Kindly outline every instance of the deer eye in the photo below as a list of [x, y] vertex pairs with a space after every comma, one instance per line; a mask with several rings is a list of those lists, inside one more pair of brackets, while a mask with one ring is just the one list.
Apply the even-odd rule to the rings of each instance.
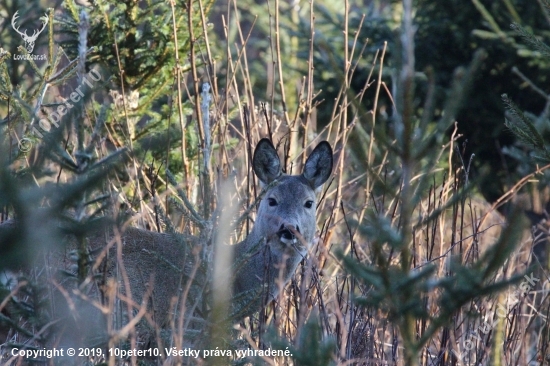
[[304, 205], [304, 207], [308, 208], [308, 209], [312, 207], [313, 206], [313, 202], [312, 200], [308, 200]]
[[277, 203], [276, 199], [272, 198], [268, 198], [268, 202], [269, 206], [276, 206], [277, 204]]

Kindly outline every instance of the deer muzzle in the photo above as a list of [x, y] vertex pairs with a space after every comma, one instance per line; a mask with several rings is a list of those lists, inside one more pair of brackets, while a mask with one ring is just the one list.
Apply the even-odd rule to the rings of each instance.
[[295, 232], [299, 234], [301, 234], [299, 226], [288, 225], [282, 224], [277, 233], [278, 237], [279, 237], [280, 241], [286, 244], [294, 244], [297, 242], [297, 238], [295, 234]]

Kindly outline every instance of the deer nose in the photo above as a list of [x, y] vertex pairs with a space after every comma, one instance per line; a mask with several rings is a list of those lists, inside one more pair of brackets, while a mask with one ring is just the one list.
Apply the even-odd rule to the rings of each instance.
[[[283, 223], [280, 227], [279, 231], [277, 233], [281, 241], [292, 241], [292, 242], [296, 240], [296, 237], [291, 230], [287, 229], [289, 227], [284, 224]], [[296, 226], [295, 229], [300, 234], [300, 230], [299, 226]]]

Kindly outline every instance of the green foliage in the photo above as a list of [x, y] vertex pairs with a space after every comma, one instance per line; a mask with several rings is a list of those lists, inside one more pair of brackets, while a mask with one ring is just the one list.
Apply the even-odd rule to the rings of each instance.
[[[134, 145], [134, 151], [142, 161], [165, 161], [172, 171], [182, 171], [184, 163], [178, 145], [182, 137], [183, 119], [193, 115], [193, 103], [188, 99], [178, 100], [174, 83], [174, 73], [187, 73], [192, 64], [199, 66], [203, 63], [198, 59], [191, 60], [188, 56], [192, 46], [204, 48], [204, 36], [192, 40], [188, 24], [192, 25], [196, 34], [202, 33], [202, 22], [199, 1], [182, 1], [171, 3], [167, 1], [140, 2], [130, 1], [115, 4], [100, 1], [87, 8], [91, 21], [87, 41], [91, 51], [87, 61], [87, 67], [99, 67], [110, 77], [111, 87], [119, 92], [112, 97], [120, 100], [118, 107], [111, 114], [106, 124], [118, 144]], [[65, 2], [66, 9], [57, 20], [61, 37], [59, 45], [65, 49], [70, 59], [76, 57], [79, 38], [79, 13], [82, 8], [71, 2]], [[197, 155], [198, 130], [194, 124], [186, 127], [184, 134], [189, 140], [187, 158], [194, 159]], [[213, 1], [202, 1], [202, 12], [207, 16]], [[182, 104], [182, 115], [176, 113], [178, 104]], [[174, 56], [177, 51], [181, 56], [177, 61]], [[187, 6], [193, 6], [191, 13]], [[174, 21], [177, 26], [174, 34]], [[192, 12], [192, 20], [188, 19]]]
[[541, 55], [547, 58], [550, 56], [550, 47], [545, 44], [540, 38], [535, 36], [531, 33], [525, 28], [521, 25], [516, 23], [512, 23], [511, 28], [513, 30], [519, 35], [523, 38], [524, 42], [528, 44], [536, 51], [540, 52]]
[[295, 345], [291, 344], [277, 336], [271, 328], [268, 338], [272, 341], [272, 348], [284, 351], [289, 351], [296, 366], [324, 366], [337, 365], [334, 361], [334, 355], [336, 351], [336, 345], [335, 340], [331, 337], [323, 336], [318, 314], [311, 315], [300, 330], [299, 337]]
[[[531, 79], [524, 74], [524, 70], [515, 67], [512, 71], [517, 74], [532, 91], [546, 100], [546, 104], [541, 112], [537, 115], [529, 111], [523, 111], [505, 94], [501, 95], [506, 109], [505, 125], [518, 140], [514, 145], [503, 149], [504, 153], [517, 161], [518, 166], [517, 170], [523, 175], [527, 175], [536, 169], [539, 162], [547, 164], [550, 160], [550, 126], [548, 94], [539, 87], [539, 83], [548, 82], [539, 78]], [[511, 24], [511, 29], [524, 41], [516, 47], [535, 62], [541, 64], [550, 64], [550, 48], [541, 36], [532, 33], [531, 26], [523, 25], [518, 22]], [[542, 190], [550, 181], [548, 171], [538, 175], [539, 181], [538, 185]], [[541, 7], [550, 25], [550, 3], [542, 0]], [[540, 34], [549, 35], [544, 31], [540, 31]]]
[[[458, 123], [458, 133], [463, 134], [468, 141], [466, 155], [476, 154], [472, 169], [472, 175], [487, 169], [494, 178], [483, 183], [480, 189], [492, 202], [504, 193], [511, 178], [502, 168], [503, 157], [499, 147], [510, 147], [516, 139], [502, 126], [503, 107], [499, 96], [509, 92], [510, 98], [529, 110], [540, 110], [544, 104], [542, 100], [527, 97], [517, 88], [518, 80], [510, 76], [511, 68], [518, 67], [534, 82], [546, 82], [550, 64], [528, 50], [522, 43], [516, 41], [517, 33], [507, 28], [511, 21], [526, 29], [536, 29], [538, 34], [544, 37], [548, 35], [544, 13], [537, 3], [529, 0], [515, 1], [469, 1], [455, 0], [443, 1], [415, 0], [415, 31], [416, 92], [420, 95], [434, 94], [431, 106], [416, 100], [414, 108], [419, 115], [426, 109], [437, 119], [443, 117], [448, 94], [452, 92], [455, 70], [468, 64], [480, 48], [485, 49], [485, 56], [476, 76], [472, 80], [472, 92], [466, 95], [455, 116]], [[364, 112], [361, 127], [368, 129], [369, 120], [367, 112], [373, 107], [375, 88], [365, 85], [369, 79], [369, 69], [377, 50], [381, 50], [383, 43], [388, 42], [383, 79], [389, 89], [393, 88], [399, 61], [399, 42], [395, 42], [394, 32], [398, 28], [402, 7], [398, 1], [369, 2], [369, 7], [350, 0], [351, 13], [345, 14], [340, 3], [314, 2], [315, 30], [313, 41], [313, 56], [314, 72], [313, 93], [318, 93], [316, 110], [319, 126], [326, 126], [338, 111], [337, 98], [347, 60], [354, 71], [346, 92]], [[285, 71], [285, 81], [301, 86], [301, 76], [307, 75], [311, 34], [309, 6], [284, 9], [289, 16], [281, 17], [282, 48], [286, 49], [295, 48], [298, 52], [283, 52]], [[269, 35], [267, 27], [269, 18], [264, 5], [252, 4], [250, 14], [259, 16], [253, 36], [265, 43]], [[389, 138], [392, 137], [391, 100], [383, 90], [378, 99], [377, 121], [388, 126]], [[264, 95], [270, 79], [261, 79], [254, 82], [259, 98]], [[520, 177], [524, 169], [514, 172], [517, 161], [505, 154], [505, 161], [514, 177]], [[348, 45], [344, 42], [343, 26], [348, 17]], [[266, 72], [253, 64], [253, 75]], [[295, 95], [301, 88], [293, 87], [286, 95]], [[353, 57], [344, 61], [345, 47]], [[270, 52], [266, 49], [265, 62], [270, 63]], [[361, 145], [351, 136], [353, 145]], [[258, 45], [258, 49], [264, 49], [264, 45]]]
[[[33, 339], [30, 346], [39, 348], [50, 347], [55, 337], [55, 328], [51, 322], [51, 292], [46, 289], [41, 281], [45, 277], [28, 270], [28, 276], [15, 280], [13, 273], [36, 266], [52, 253], [66, 250], [67, 235], [82, 243], [84, 236], [105, 224], [104, 211], [110, 203], [110, 197], [103, 194], [106, 178], [114, 176], [114, 172], [127, 157], [127, 149], [122, 149], [101, 159], [87, 158], [85, 154], [87, 146], [82, 150], [75, 149], [67, 151], [60, 148], [58, 138], [61, 132], [52, 131], [33, 152], [40, 158], [35, 160], [32, 166], [14, 171], [14, 167], [21, 165], [23, 159], [10, 160], [8, 135], [5, 126], [0, 143], [0, 212], [12, 214], [14, 221], [0, 227], [0, 273], [9, 275], [9, 283], [0, 283], [0, 291], [5, 313], [0, 316], [0, 330], [11, 329], [19, 335], [18, 341]], [[66, 273], [66, 278], [76, 285], [82, 283], [88, 274], [89, 268], [87, 247], [80, 245], [74, 253], [77, 268], [74, 273]], [[64, 130], [76, 116], [71, 113], [65, 115], [60, 124], [59, 130]], [[51, 180], [61, 174], [67, 178], [59, 183]], [[18, 289], [16, 298], [9, 290]], [[11, 347], [21, 347], [16, 343], [12, 343]]]
[[[140, 2], [126, 1], [115, 4], [99, 1], [87, 8], [91, 21], [88, 39], [88, 45], [94, 48], [87, 61], [88, 67], [98, 64], [104, 67], [110, 75], [117, 75], [112, 81], [118, 86], [122, 85], [130, 90], [140, 90], [142, 99], [147, 99], [148, 95], [167, 91], [167, 85], [171, 81], [175, 60], [173, 56], [176, 43], [172, 22], [172, 9], [169, 2], [165, 1]], [[68, 11], [62, 13], [57, 21], [60, 26], [60, 32], [64, 37], [58, 44], [65, 49], [70, 59], [77, 58], [79, 36], [78, 27], [81, 7], [69, 1], [64, 3]], [[185, 10], [188, 4], [181, 1], [175, 4], [176, 13], [174, 15], [178, 24], [177, 45], [179, 52], [183, 55], [188, 54], [190, 45], [189, 32], [184, 25], [188, 22]], [[196, 11], [192, 24], [198, 28], [200, 24], [200, 12]], [[187, 71], [189, 60], [183, 60], [181, 66]], [[205, 12], [207, 13], [211, 2], [205, 2]], [[150, 104], [139, 106], [144, 110], [150, 108]], [[198, 1], [190, 2], [197, 10]], [[120, 73], [121, 66], [124, 73]]]
[[[92, 18], [87, 18], [86, 9], [67, 1], [68, 13], [62, 13], [53, 28], [53, 9], [49, 10], [50, 22], [48, 49], [38, 48], [35, 52], [46, 52], [46, 62], [25, 61], [25, 66], [19, 69], [12, 61], [12, 52], [6, 51], [0, 55], [0, 110], [3, 115], [0, 121], [0, 213], [15, 220], [0, 227], [0, 273], [31, 268], [52, 253], [63, 252], [69, 241], [76, 246], [74, 254], [75, 272], [64, 273], [70, 283], [82, 284], [91, 272], [86, 237], [112, 219], [106, 219], [106, 210], [119, 210], [118, 204], [112, 207], [113, 197], [108, 193], [108, 177], [123, 183], [119, 188], [124, 189], [128, 176], [123, 164], [129, 156], [127, 148], [105, 150], [101, 148], [105, 126], [112, 129], [111, 143], [131, 146], [135, 136], [131, 136], [128, 121], [132, 117], [135, 121], [149, 109], [160, 120], [169, 120], [166, 124], [152, 123], [156, 135], [167, 133], [181, 137], [181, 131], [171, 123], [172, 110], [160, 107], [169, 99], [167, 86], [173, 79], [175, 42], [171, 25], [172, 10], [164, 1], [152, 7], [149, 13], [144, 3], [132, 2], [125, 5], [95, 7], [91, 10]], [[35, 276], [29, 276], [25, 285], [21, 285], [17, 297], [13, 297], [4, 283], [0, 284], [4, 306], [0, 322], [0, 330], [13, 329], [42, 348], [55, 342], [55, 328], [50, 325], [48, 295]], [[127, 98], [120, 110], [106, 98], [106, 90], [124, 86], [131, 97], [132, 88], [139, 88], [137, 104], [131, 107]], [[134, 151], [146, 156], [141, 144], [165, 160], [166, 152], [176, 148], [178, 144], [151, 144], [151, 138], [145, 139], [142, 130]], [[18, 71], [30, 68], [25, 85], [14, 85]], [[183, 27], [180, 47], [183, 53], [189, 49], [189, 32]], [[64, 98], [61, 102], [50, 94], [55, 87]], [[104, 27], [110, 22], [120, 27], [109, 33]], [[193, 25], [199, 27], [200, 12], [195, 12]], [[131, 193], [141, 197], [145, 192], [129, 188]], [[162, 9], [166, 13], [159, 19], [152, 15]], [[33, 331], [52, 328], [35, 337]], [[113, 41], [120, 42], [119, 49], [111, 47]], [[190, 128], [185, 134], [193, 137], [196, 133]], [[184, 19], [183, 6], [176, 15]], [[181, 154], [175, 160], [181, 165]], [[124, 220], [125, 212], [116, 218]], [[62, 60], [68, 54], [69, 62]], [[123, 13], [127, 17], [115, 18]], [[157, 42], [159, 47], [150, 47]], [[134, 37], [127, 36], [134, 31]]]
[[416, 20], [418, 24], [417, 47], [416, 51], [418, 68], [422, 70], [429, 65], [436, 71], [438, 89], [447, 87], [447, 81], [453, 69], [465, 63], [468, 56], [481, 47], [486, 50], [487, 56], [478, 76], [473, 82], [473, 92], [467, 98], [457, 117], [459, 131], [468, 139], [467, 154], [475, 153], [473, 173], [487, 170], [493, 178], [483, 183], [480, 190], [491, 202], [503, 194], [512, 180], [531, 172], [509, 154], [501, 155], [500, 148], [510, 149], [516, 140], [502, 124], [502, 116], [504, 109], [500, 96], [506, 92], [510, 99], [530, 110], [540, 110], [544, 108], [544, 101], [530, 96], [518, 87], [518, 78], [512, 76], [512, 72], [515, 67], [536, 84], [548, 82], [547, 74], [550, 64], [528, 50], [523, 43], [516, 40], [522, 36], [508, 26], [514, 21], [517, 28], [546, 37], [550, 34], [547, 29], [545, 11], [541, 11], [541, 2], [531, 1], [488, 1], [484, 0], [466, 1], [455, 0], [440, 2], [421, 0], [416, 3], [418, 10]]
[[[544, 81], [550, 64], [526, 53], [526, 48], [516, 41], [516, 33], [506, 28], [512, 19], [521, 28], [520, 19], [546, 36], [544, 14], [533, 1], [498, 2], [453, 0], [441, 2], [419, 0], [415, 2], [415, 24], [416, 90], [419, 95], [434, 94], [430, 105], [415, 101], [416, 113], [433, 113], [435, 119], [445, 116], [447, 96], [452, 90], [455, 70], [468, 64], [477, 50], [484, 48], [485, 56], [475, 78], [471, 79], [472, 92], [466, 95], [455, 116], [458, 122], [458, 132], [467, 138], [466, 155], [477, 154], [473, 162], [472, 175], [487, 169], [494, 178], [483, 183], [479, 190], [492, 201], [504, 193], [511, 178], [504, 173], [501, 165], [503, 158], [499, 151], [500, 147], [510, 147], [516, 139], [501, 125], [503, 108], [499, 96], [507, 91], [514, 100], [530, 109], [541, 109], [541, 100], [526, 97], [515, 89], [518, 80], [510, 77], [511, 67], [519, 67], [530, 79]], [[329, 2], [317, 2], [313, 4], [315, 31], [312, 39], [309, 6], [283, 8], [287, 15], [281, 18], [281, 44], [285, 69], [285, 80], [287, 85], [287, 105], [294, 105], [302, 82], [301, 77], [307, 74], [310, 63], [315, 66], [312, 92], [317, 95], [316, 109], [318, 125], [326, 126], [338, 111], [337, 98], [347, 61], [353, 70], [346, 92], [364, 115], [361, 125], [369, 135], [369, 111], [374, 105], [375, 87], [366, 87], [370, 77], [369, 69], [377, 50], [381, 50], [383, 43], [388, 41], [383, 79], [387, 86], [395, 85], [395, 71], [398, 67], [399, 42], [395, 42], [394, 32], [398, 28], [402, 6], [397, 2], [371, 2], [366, 10], [364, 5], [350, 1], [351, 13], [343, 13], [343, 7]], [[273, 20], [273, 12], [266, 14], [264, 4], [242, 5], [243, 13], [252, 22], [254, 16], [258, 16], [249, 43], [255, 43], [252, 52], [259, 52], [267, 65], [271, 62], [270, 51], [266, 43], [270, 35], [268, 26]], [[378, 97], [377, 121], [387, 125], [388, 138], [392, 138], [391, 100], [383, 90]], [[268, 77], [254, 80], [255, 94], [258, 99], [264, 99], [266, 88], [277, 82]], [[251, 64], [252, 76], [265, 73], [261, 65]], [[505, 154], [505, 161], [512, 172], [518, 163]], [[344, 42], [343, 25], [348, 18], [348, 45]], [[313, 49], [312, 62], [308, 61], [310, 45]], [[360, 146], [359, 142], [351, 135], [351, 143]], [[346, 47], [351, 57], [344, 61]], [[362, 156], [357, 156], [358, 161], [365, 161]], [[514, 177], [521, 176], [523, 168]]]
[[[431, 341], [433, 336], [443, 327], [449, 326], [454, 314], [459, 313], [463, 307], [472, 301], [494, 296], [511, 285], [520, 281], [523, 276], [517, 275], [507, 279], [495, 280], [497, 273], [512, 254], [521, 238], [523, 224], [518, 210], [509, 217], [510, 221], [497, 242], [493, 245], [474, 263], [460, 263], [457, 257], [450, 261], [446, 277], [436, 277], [436, 265], [429, 262], [423, 266], [412, 270], [408, 268], [392, 264], [392, 255], [395, 251], [399, 256], [407, 255], [407, 244], [403, 240], [402, 228], [392, 226], [386, 217], [371, 215], [364, 224], [356, 223], [358, 229], [365, 238], [369, 238], [373, 255], [371, 259], [372, 263], [366, 263], [357, 259], [352, 254], [346, 255], [341, 251], [336, 252], [344, 267], [357, 281], [362, 295], [355, 296], [354, 301], [361, 308], [368, 309], [373, 308], [378, 309], [394, 324], [399, 326], [410, 353], [415, 354], [419, 353], [426, 343]], [[407, 339], [406, 329], [411, 318], [429, 325], [421, 334], [411, 339]], [[433, 313], [425, 304], [429, 299], [436, 302], [438, 311]], [[391, 250], [385, 250], [386, 244]], [[415, 361], [418, 356], [411, 356]]]
[[[363, 261], [353, 249], [347, 256], [341, 250], [337, 255], [354, 280], [358, 281], [361, 295], [355, 297], [355, 302], [363, 311], [374, 308], [387, 315], [390, 322], [399, 328], [404, 348], [404, 363], [408, 365], [419, 365], [419, 355], [422, 349], [442, 327], [452, 326], [452, 316], [472, 300], [492, 296], [505, 288], [518, 278], [495, 280], [496, 275], [515, 248], [520, 238], [521, 228], [518, 212], [511, 216], [507, 227], [500, 237], [499, 241], [478, 260], [472, 263], [455, 262], [448, 266], [445, 277], [436, 277], [436, 266], [429, 261], [422, 266], [413, 266], [415, 258], [413, 237], [416, 231], [427, 222], [437, 219], [441, 211], [425, 219], [415, 217], [416, 210], [425, 196], [427, 185], [434, 175], [438, 155], [437, 148], [442, 145], [445, 131], [450, 127], [467, 96], [472, 84], [485, 56], [484, 52], [478, 52], [468, 68], [460, 68], [455, 71], [453, 79], [442, 103], [443, 110], [438, 114], [433, 106], [438, 104], [433, 94], [428, 94], [422, 112], [417, 108], [414, 47], [412, 19], [410, 2], [405, 1], [400, 43], [402, 58], [395, 61], [395, 107], [392, 118], [393, 132], [391, 143], [374, 135], [380, 143], [397, 158], [395, 177], [386, 178], [379, 184], [386, 185], [381, 192], [386, 192], [396, 203], [394, 209], [382, 207], [370, 210], [363, 220], [355, 224], [362, 237], [369, 241], [371, 249], [370, 263]], [[461, 174], [467, 178], [455, 181], [453, 193], [459, 197], [471, 190], [468, 181], [469, 167], [462, 164]], [[418, 334], [417, 323], [427, 324], [422, 333]], [[433, 312], [427, 302], [437, 304], [437, 312]], [[399, 261], [398, 265], [391, 263], [395, 256]], [[392, 187], [401, 187], [397, 193]], [[465, 186], [460, 188], [459, 181]]]
[[533, 148], [537, 155], [533, 156], [542, 161], [550, 161], [550, 151], [549, 151], [542, 135], [537, 130], [533, 122], [508, 98], [506, 94], [503, 94], [502, 98], [509, 112], [505, 119], [505, 125], [516, 135], [520, 142]]

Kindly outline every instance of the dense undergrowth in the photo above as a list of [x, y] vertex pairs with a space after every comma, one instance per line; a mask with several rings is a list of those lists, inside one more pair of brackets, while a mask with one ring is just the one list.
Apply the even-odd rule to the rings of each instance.
[[[286, 173], [300, 171], [309, 150], [320, 140], [328, 140], [336, 152], [334, 173], [319, 195], [317, 243], [300, 265], [292, 281], [274, 302], [239, 324], [220, 323], [216, 307], [204, 316], [208, 325], [201, 357], [161, 354], [118, 357], [106, 349], [186, 349], [186, 323], [171, 323], [171, 330], [155, 328], [152, 343], [145, 343], [133, 325], [118, 324], [108, 311], [104, 314], [110, 324], [108, 344], [81, 344], [102, 353], [50, 360], [42, 356], [38, 361], [47, 364], [133, 364], [430, 365], [535, 365], [548, 361], [548, 295], [544, 243], [536, 248], [536, 235], [544, 235], [544, 226], [530, 233], [521, 210], [512, 205], [497, 212], [497, 206], [512, 202], [516, 192], [542, 172], [542, 168], [509, 185], [511, 190], [492, 205], [482, 199], [476, 187], [490, 177], [470, 174], [473, 157], [464, 153], [467, 144], [457, 132], [455, 119], [486, 56], [479, 50], [464, 67], [456, 68], [441, 111], [435, 109], [431, 77], [415, 69], [413, 11], [411, 1], [405, 0], [396, 13], [391, 65], [387, 65], [388, 43], [366, 48], [367, 41], [359, 38], [364, 24], [343, 19], [343, 50], [334, 55], [343, 60], [338, 85], [333, 85], [334, 101], [326, 99], [313, 81], [326, 65], [315, 64], [330, 44], [316, 31], [314, 3], [301, 24], [309, 33], [309, 42], [297, 41], [280, 30], [283, 5], [277, 1], [264, 6], [269, 15], [269, 24], [241, 23], [236, 2], [227, 2], [223, 13], [215, 12], [211, 1], [125, 2], [115, 5], [98, 2], [88, 8], [67, 2], [63, 8], [49, 11], [49, 42], [38, 46], [34, 52], [48, 55], [45, 63], [29, 61], [24, 66], [11, 62], [14, 52], [25, 53], [21, 48], [0, 54], [0, 126], [3, 140], [0, 146], [0, 212], [3, 220], [16, 219], [0, 227], [0, 345], [2, 364], [17, 365], [28, 361], [12, 354], [12, 349], [51, 349], [58, 345], [45, 279], [51, 269], [44, 259], [55, 253], [72, 250], [67, 277], [79, 291], [66, 294], [76, 305], [101, 307], [106, 298], [84, 292], [104, 274], [89, 261], [88, 238], [93, 230], [108, 221], [199, 238], [202, 264], [210, 265], [217, 236], [231, 227], [225, 244], [243, 240], [253, 223], [258, 188], [251, 167], [253, 145], [268, 136], [279, 150]], [[269, 31], [271, 36], [263, 45], [248, 44], [256, 26]], [[300, 56], [287, 68], [285, 53], [300, 45]], [[317, 116], [317, 106], [334, 102], [330, 115]], [[357, 71], [365, 74], [359, 93], [351, 84]], [[239, 209], [239, 219], [223, 215], [231, 204]], [[23, 82], [14, 84], [22, 70], [31, 71]], [[265, 84], [265, 93], [258, 96], [257, 79]], [[260, 64], [260, 53], [268, 53], [270, 62]], [[117, 302], [131, 303], [115, 290]], [[209, 291], [216, 305], [217, 291]]]

